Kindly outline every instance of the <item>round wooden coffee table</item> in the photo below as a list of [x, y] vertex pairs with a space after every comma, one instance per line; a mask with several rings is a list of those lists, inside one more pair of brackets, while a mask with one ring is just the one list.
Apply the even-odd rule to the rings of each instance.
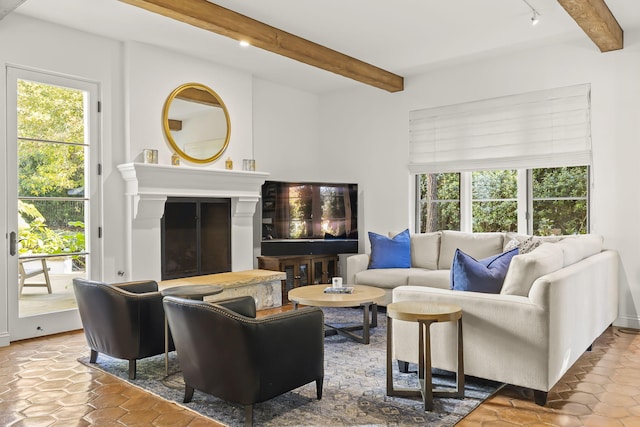
[[[377, 303], [385, 294], [384, 290], [379, 288], [361, 285], [343, 285], [346, 287], [353, 287], [353, 293], [324, 293], [324, 289], [332, 285], [322, 284], [324, 285], [312, 285], [297, 287], [288, 292], [288, 299], [293, 302], [294, 308], [296, 310], [299, 304], [311, 306], [326, 307], [352, 307], [363, 306], [363, 320], [362, 325], [358, 325], [343, 327], [336, 327], [331, 325], [325, 324], [328, 329], [325, 331], [325, 335], [339, 334], [350, 338], [362, 344], [369, 344], [370, 340], [370, 327], [377, 327]], [[362, 330], [362, 336], [353, 333], [354, 330]]]
[[[433, 397], [464, 397], [464, 378], [462, 324], [462, 310], [458, 305], [421, 301], [403, 301], [391, 303], [387, 307], [387, 395], [405, 397], [422, 396], [425, 411], [433, 409]], [[457, 383], [455, 390], [433, 390], [431, 366], [430, 331], [431, 323], [453, 321], [457, 322], [458, 338], [458, 363], [456, 377]], [[400, 320], [419, 323], [418, 348], [418, 376], [420, 384], [420, 389], [396, 389], [393, 384], [392, 356], [393, 352], [392, 329], [392, 320]]]

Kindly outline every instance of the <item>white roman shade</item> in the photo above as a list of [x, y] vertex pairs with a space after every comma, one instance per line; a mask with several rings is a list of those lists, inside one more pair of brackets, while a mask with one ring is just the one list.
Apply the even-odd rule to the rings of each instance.
[[590, 87], [590, 83], [574, 86], [533, 92], [454, 105], [410, 111], [410, 138], [409, 169], [411, 173], [454, 172], [493, 169], [515, 169], [591, 165]]

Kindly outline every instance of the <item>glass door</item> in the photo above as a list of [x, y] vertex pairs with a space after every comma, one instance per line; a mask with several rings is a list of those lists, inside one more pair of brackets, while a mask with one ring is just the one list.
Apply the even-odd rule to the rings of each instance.
[[8, 218], [10, 234], [10, 250], [8, 274], [9, 302], [9, 330], [12, 341], [81, 328], [72, 283], [73, 277], [91, 277], [90, 272], [100, 263], [98, 236], [100, 188], [98, 177], [90, 172], [98, 170], [97, 146], [98, 124], [97, 84], [23, 69], [8, 67], [7, 72], [7, 124]]

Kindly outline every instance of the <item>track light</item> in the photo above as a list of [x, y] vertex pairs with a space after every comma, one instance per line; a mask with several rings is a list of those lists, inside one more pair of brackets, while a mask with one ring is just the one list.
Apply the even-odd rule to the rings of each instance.
[[539, 23], [539, 15], [534, 9], [531, 19], [531, 24], [535, 26], [536, 25]]
[[539, 22], [540, 13], [526, 0], [522, 0], [531, 10], [532, 11], [531, 24], [533, 26], [537, 25]]

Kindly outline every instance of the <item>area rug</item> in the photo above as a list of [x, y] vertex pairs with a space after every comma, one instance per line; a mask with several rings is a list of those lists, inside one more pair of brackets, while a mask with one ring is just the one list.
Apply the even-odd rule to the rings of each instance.
[[[370, 345], [360, 344], [338, 335], [325, 337], [325, 375], [322, 400], [316, 400], [315, 382], [299, 388], [268, 401], [254, 405], [254, 426], [406, 426], [425, 425], [441, 427], [453, 426], [499, 388], [501, 384], [466, 376], [465, 384], [465, 399], [434, 398], [434, 411], [425, 412], [420, 398], [386, 397], [386, 315], [381, 311], [378, 315], [378, 327], [371, 330]], [[155, 394], [196, 411], [216, 421], [229, 426], [242, 426], [244, 422], [244, 410], [242, 406], [227, 402], [196, 390], [192, 402], [183, 404], [184, 385], [176, 352], [171, 352], [169, 356], [169, 375], [165, 377], [164, 354], [137, 361], [137, 379], [128, 381], [128, 362], [116, 359], [100, 354], [96, 364], [88, 364], [88, 357], [79, 359], [82, 363], [109, 373]], [[325, 309], [325, 322], [333, 324], [348, 324], [362, 322], [362, 311], [358, 309], [332, 309]], [[394, 362], [394, 384], [398, 387], [418, 387], [416, 365], [410, 365], [411, 372], [407, 374], [399, 373]], [[434, 371], [434, 384], [444, 387], [454, 387], [455, 375], [442, 371]]]

